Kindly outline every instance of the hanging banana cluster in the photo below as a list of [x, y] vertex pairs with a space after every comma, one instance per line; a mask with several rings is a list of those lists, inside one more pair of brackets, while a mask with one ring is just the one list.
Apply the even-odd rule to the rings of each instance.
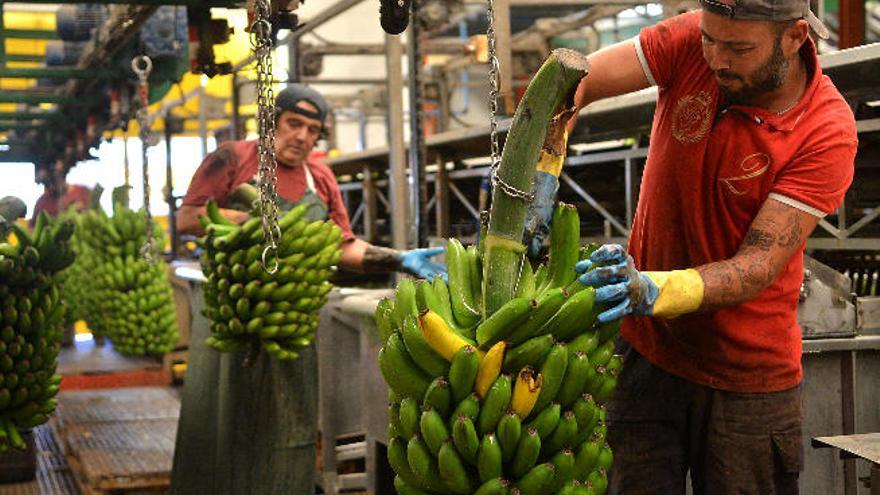
[[604, 494], [613, 455], [605, 441], [604, 407], [614, 390], [622, 359], [613, 353], [618, 325], [596, 325], [599, 304], [594, 306], [594, 290], [576, 281], [575, 262], [588, 257], [593, 248], [579, 248], [579, 219], [575, 208], [561, 204], [554, 214], [549, 261], [533, 272], [529, 263], [523, 263], [515, 296], [488, 318], [482, 319], [481, 258], [473, 246], [466, 249], [454, 238], [448, 244], [449, 285], [438, 277], [433, 283], [404, 280], [398, 286], [395, 298], [381, 300], [375, 316], [384, 345], [378, 360], [391, 392], [388, 458], [397, 475], [395, 483], [399, 493], [514, 494]]
[[94, 303], [94, 298], [91, 293], [92, 281], [92, 274], [95, 264], [94, 256], [84, 238], [81, 222], [83, 215], [72, 208], [62, 213], [59, 218], [72, 222], [77, 225], [70, 240], [70, 246], [76, 256], [74, 261], [69, 267], [58, 274], [61, 282], [61, 298], [65, 305], [65, 324], [69, 325], [81, 320], [85, 321], [89, 319], [90, 313], [90, 308]]
[[295, 206], [279, 220], [281, 235], [277, 251], [278, 269], [273, 275], [263, 268], [264, 239], [259, 216], [254, 216], [239, 226], [225, 219], [211, 200], [207, 206], [208, 216], [200, 218], [207, 234], [201, 242], [204, 249], [201, 261], [207, 281], [204, 285], [206, 308], [204, 313], [211, 321], [212, 336], [206, 342], [220, 352], [233, 352], [246, 343], [257, 343], [277, 359], [292, 360], [298, 358], [298, 350], [312, 343], [318, 323], [318, 311], [323, 305], [332, 286], [328, 280], [341, 256], [339, 245], [343, 234], [333, 221], [309, 221], [305, 218], [308, 205]]
[[26, 449], [18, 429], [34, 427], [46, 422], [56, 406], [55, 396], [58, 392], [61, 376], [55, 374], [60, 343], [64, 308], [60, 298], [58, 273], [72, 263], [75, 256], [68, 241], [75, 227], [71, 222], [51, 219], [42, 212], [38, 217], [32, 236], [19, 226], [12, 226], [17, 243], [3, 242], [4, 236], [0, 240], [0, 337], [0, 455], [11, 448]]
[[[71, 297], [71, 304], [85, 319], [92, 330], [111, 339], [116, 350], [127, 355], [162, 355], [173, 349], [178, 339], [177, 317], [166, 264], [160, 260], [146, 261], [140, 251], [146, 239], [144, 230], [145, 218], [144, 210], [134, 211], [120, 203], [115, 203], [113, 217], [108, 217], [102, 210], [91, 210], [79, 216], [76, 248], [81, 259], [71, 278], [71, 285], [65, 293]], [[163, 245], [161, 228], [154, 223], [153, 235], [158, 245]]]

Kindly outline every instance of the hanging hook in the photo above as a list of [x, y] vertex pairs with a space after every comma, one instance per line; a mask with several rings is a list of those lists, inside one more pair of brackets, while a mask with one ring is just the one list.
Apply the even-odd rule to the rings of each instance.
[[134, 56], [131, 62], [131, 68], [142, 82], [148, 79], [153, 67], [151, 58], [145, 55]]

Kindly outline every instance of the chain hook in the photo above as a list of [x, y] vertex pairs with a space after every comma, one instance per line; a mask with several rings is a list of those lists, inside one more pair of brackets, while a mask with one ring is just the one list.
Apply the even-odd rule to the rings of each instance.
[[150, 137], [150, 122], [148, 112], [148, 80], [153, 68], [152, 60], [146, 54], [133, 57], [130, 66], [139, 79], [139, 93], [140, 105], [135, 116], [139, 126], [139, 135], [142, 147], [142, 163], [143, 205], [145, 216], [145, 241], [140, 250], [140, 254], [147, 262], [152, 263], [155, 259], [155, 251], [153, 231], [153, 221], [151, 212], [150, 201], [151, 190], [149, 180], [149, 166], [147, 153]]
[[[277, 248], [281, 235], [278, 219], [277, 174], [275, 154], [275, 101], [273, 85], [272, 50], [273, 42], [269, 0], [256, 0], [254, 12], [255, 16], [251, 26], [251, 40], [256, 61], [257, 120], [259, 136], [258, 145], [258, 153], [259, 201], [262, 229], [266, 243], [261, 260], [263, 269], [269, 274], [273, 274], [277, 271], [279, 263], [277, 253]], [[272, 267], [267, 263], [270, 251], [274, 260]]]
[[151, 58], [145, 55], [134, 56], [131, 62], [131, 67], [134, 72], [142, 83], [146, 82], [152, 71], [153, 66]]

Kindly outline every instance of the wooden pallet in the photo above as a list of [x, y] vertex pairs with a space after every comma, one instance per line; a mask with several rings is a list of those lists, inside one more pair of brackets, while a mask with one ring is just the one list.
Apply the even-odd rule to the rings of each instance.
[[63, 392], [58, 396], [59, 406], [52, 424], [63, 447], [66, 459], [82, 495], [124, 494], [129, 495], [166, 493], [169, 487], [180, 404], [178, 399], [169, 389], [158, 387], [138, 387], [117, 389]]
[[180, 401], [168, 389], [161, 387], [132, 387], [130, 388], [62, 392], [58, 397], [58, 405], [55, 415], [55, 423], [61, 433], [70, 426], [82, 424], [155, 419], [178, 419], [180, 409]]
[[169, 489], [177, 423], [177, 419], [158, 419], [86, 424], [71, 427], [67, 434], [67, 460], [83, 495], [91, 495], [149, 490], [160, 491]]

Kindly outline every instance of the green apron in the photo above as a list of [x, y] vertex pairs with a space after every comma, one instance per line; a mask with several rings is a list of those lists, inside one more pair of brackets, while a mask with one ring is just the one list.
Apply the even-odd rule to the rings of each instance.
[[[247, 350], [224, 355], [211, 349], [203, 342], [210, 335], [209, 322], [199, 313], [204, 299], [194, 296], [193, 319], [189, 366], [181, 400], [181, 411], [172, 474], [171, 495], [314, 494], [318, 411], [318, 366], [315, 344], [300, 350], [298, 360], [281, 362], [262, 351], [251, 367], [242, 367]], [[279, 209], [285, 212], [299, 204], [310, 204], [305, 216], [310, 222], [328, 219], [328, 206], [315, 192], [314, 179], [306, 165], [306, 191], [299, 201], [293, 203], [280, 198]], [[335, 438], [324, 448], [335, 448]], [[200, 287], [193, 292], [201, 297]]]

